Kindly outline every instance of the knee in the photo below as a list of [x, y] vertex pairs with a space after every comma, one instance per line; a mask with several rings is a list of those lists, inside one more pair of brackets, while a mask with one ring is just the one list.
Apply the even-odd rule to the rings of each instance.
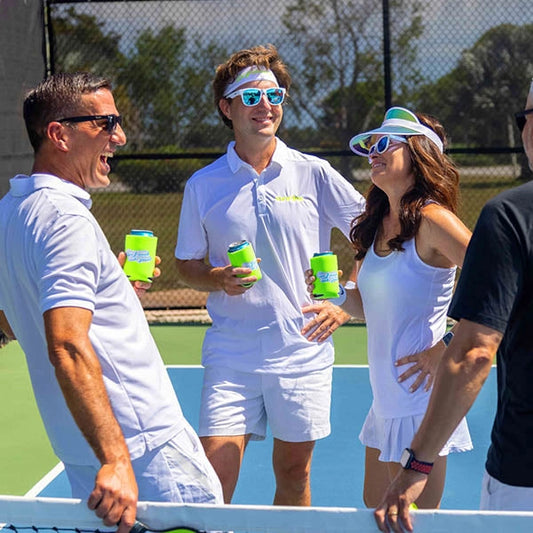
[[289, 465], [276, 468], [276, 477], [278, 484], [289, 485], [296, 489], [305, 490], [309, 483], [310, 479], [310, 467], [306, 464], [297, 464], [293, 465]]

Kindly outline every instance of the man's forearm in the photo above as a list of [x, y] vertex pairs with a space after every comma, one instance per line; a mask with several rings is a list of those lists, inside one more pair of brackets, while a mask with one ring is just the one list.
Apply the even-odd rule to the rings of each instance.
[[209, 292], [223, 290], [223, 286], [220, 274], [223, 268], [213, 267], [207, 264], [202, 260], [185, 260], [175, 259], [180, 276], [187, 285], [197, 290]]
[[56, 376], [68, 407], [75, 421], [99, 460], [102, 464], [116, 462], [129, 461], [129, 452], [119, 424], [114, 415], [104, 383], [100, 363], [89, 339], [88, 332], [92, 314], [88, 310], [73, 308], [57, 308], [46, 312], [44, 316], [50, 360], [54, 367]]
[[488, 328], [466, 321], [461, 321], [456, 327], [456, 334], [443, 356], [439, 366], [427, 411], [422, 423], [412, 442], [412, 448], [419, 460], [432, 462], [436, 457], [459, 423], [469, 410], [477, 397], [488, 375], [501, 338], [501, 334]]
[[104, 385], [100, 366], [96, 355], [76, 353], [73, 358], [72, 353], [66, 349], [62, 354], [60, 350], [54, 354], [56, 377], [63, 393], [68, 407], [75, 421], [97, 457], [101, 464], [129, 462], [129, 452], [122, 431], [114, 414]]

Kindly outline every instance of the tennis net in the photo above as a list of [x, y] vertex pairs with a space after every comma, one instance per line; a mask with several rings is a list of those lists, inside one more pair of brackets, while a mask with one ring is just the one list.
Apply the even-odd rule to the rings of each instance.
[[[201, 531], [231, 531], [238, 533], [373, 533], [377, 531], [371, 510], [350, 508], [316, 507], [309, 508], [235, 505], [170, 504], [166, 503], [139, 502], [137, 517], [153, 531], [158, 531], [187, 527]], [[27, 533], [30, 529], [34, 533], [71, 533], [107, 532], [115, 530], [106, 526], [86, 507], [86, 502], [75, 499], [51, 498], [33, 498], [10, 496], [0, 496], [0, 528], [2, 532]], [[533, 513], [461, 511], [420, 511], [413, 511], [415, 531], [421, 533], [490, 531], [494, 533], [530, 533], [533, 529]]]

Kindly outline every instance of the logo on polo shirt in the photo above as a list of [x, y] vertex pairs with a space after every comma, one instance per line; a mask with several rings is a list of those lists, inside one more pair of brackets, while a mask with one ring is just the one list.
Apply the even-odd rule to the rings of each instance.
[[299, 202], [304, 200], [304, 198], [300, 196], [296, 195], [291, 195], [289, 196], [276, 196], [275, 200], [279, 202]]

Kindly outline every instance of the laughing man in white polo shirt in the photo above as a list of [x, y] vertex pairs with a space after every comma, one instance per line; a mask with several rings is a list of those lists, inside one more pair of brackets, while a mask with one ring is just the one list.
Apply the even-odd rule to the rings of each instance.
[[119, 524], [118, 533], [127, 533], [135, 520], [137, 499], [182, 503], [222, 503], [222, 489], [215, 473], [202, 450], [197, 436], [184, 418], [136, 294], [89, 209], [92, 203], [87, 188], [108, 186], [109, 158], [126, 140], [108, 81], [86, 73], [53, 75], [27, 94], [24, 104], [24, 117], [35, 154], [32, 175], [16, 175], [10, 182], [10, 190], [0, 202], [0, 329], [17, 338], [25, 354], [38, 407], [55, 453], [63, 461], [72, 489], [72, 497], [87, 499], [89, 507], [110, 527]]
[[[290, 86], [290, 77], [275, 48], [260, 46], [235, 53], [217, 69], [213, 84], [215, 103], [224, 123], [234, 130], [235, 141], [230, 143], [226, 154], [191, 177], [186, 186], [179, 226], [176, 256], [180, 276], [193, 288], [209, 292], [208, 309], [213, 322], [204, 339], [202, 361], [205, 368], [199, 433], [207, 455], [221, 479], [225, 501], [230, 502], [236, 485], [244, 451], [248, 441], [265, 439], [267, 420], [274, 438], [273, 465], [276, 481], [275, 505], [310, 505], [310, 468], [315, 441], [330, 434], [330, 400], [332, 367], [334, 356], [331, 338], [321, 343], [308, 340], [300, 331], [310, 320], [332, 331], [349, 318], [338, 307], [328, 302], [322, 305], [311, 303], [303, 275], [313, 254], [330, 249], [330, 233], [335, 226], [348, 237], [351, 222], [363, 210], [364, 198], [325, 161], [290, 149], [276, 135], [283, 116], [283, 103]], [[229, 244], [241, 240], [249, 240], [261, 262], [262, 279], [250, 287], [242, 286], [257, 280], [250, 269], [234, 268], [228, 264], [227, 252]]]

